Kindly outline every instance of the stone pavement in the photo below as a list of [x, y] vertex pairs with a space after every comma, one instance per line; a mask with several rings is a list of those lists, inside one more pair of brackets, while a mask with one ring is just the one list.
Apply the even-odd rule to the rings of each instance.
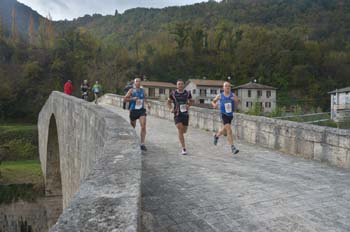
[[[184, 156], [180, 155], [180, 148], [174, 123], [166, 120], [148, 116], [146, 143], [148, 150], [143, 156], [142, 187], [142, 232], [186, 231], [193, 232], [215, 231], [219, 232], [232, 231], [294, 231], [323, 232], [350, 231], [350, 170], [337, 168], [321, 163], [283, 154], [239, 141], [234, 144], [241, 150], [237, 155], [232, 155], [224, 136], [219, 139], [218, 147], [212, 144], [212, 132], [190, 128], [186, 136], [188, 155]], [[128, 119], [128, 111], [106, 105], [104, 106]]]

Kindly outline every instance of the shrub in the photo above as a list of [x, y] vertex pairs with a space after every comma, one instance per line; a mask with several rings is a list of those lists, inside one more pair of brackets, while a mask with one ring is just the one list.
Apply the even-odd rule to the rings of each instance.
[[31, 143], [21, 139], [14, 139], [5, 143], [0, 146], [0, 151], [4, 154], [1, 154], [3, 159], [1, 160], [25, 160], [38, 159], [38, 147], [32, 144]]

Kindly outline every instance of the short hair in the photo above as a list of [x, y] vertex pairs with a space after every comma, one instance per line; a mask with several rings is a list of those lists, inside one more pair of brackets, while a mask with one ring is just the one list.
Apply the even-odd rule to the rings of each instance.
[[178, 79], [177, 82], [183, 82], [184, 84], [184, 82], [182, 79]]
[[228, 84], [230, 87], [231, 85], [232, 84], [226, 81], [223, 83], [223, 87], [225, 84]]
[[138, 77], [134, 79], [134, 83], [136, 80], [141, 81], [141, 78]]

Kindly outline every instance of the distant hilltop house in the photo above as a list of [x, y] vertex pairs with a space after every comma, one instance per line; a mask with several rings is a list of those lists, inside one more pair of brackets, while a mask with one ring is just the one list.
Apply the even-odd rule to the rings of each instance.
[[195, 104], [210, 104], [213, 98], [218, 94], [219, 94], [225, 81], [219, 80], [212, 80], [194, 79], [190, 79], [186, 82], [185, 87], [186, 91], [190, 91]]
[[337, 89], [328, 93], [331, 95], [331, 119], [335, 121], [341, 121], [350, 120], [350, 87], [345, 87], [347, 88]]
[[176, 85], [172, 83], [167, 82], [147, 81], [142, 81], [141, 84], [144, 90], [146, 95], [151, 99], [166, 100], [170, 94], [171, 91], [175, 89], [176, 89]]
[[250, 110], [255, 102], [261, 105], [263, 112], [272, 112], [276, 107], [276, 88], [269, 86], [251, 82], [235, 87], [231, 88], [234, 90], [241, 101], [240, 106], [241, 111], [246, 112]]

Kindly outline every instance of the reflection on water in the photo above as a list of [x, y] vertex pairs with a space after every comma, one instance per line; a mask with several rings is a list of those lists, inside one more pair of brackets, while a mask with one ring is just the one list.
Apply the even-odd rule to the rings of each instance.
[[21, 201], [14, 203], [8, 204], [4, 204], [0, 205], [0, 232], [47, 232], [52, 225], [56, 222], [59, 216], [62, 212], [62, 196], [58, 197], [46, 197], [37, 199], [35, 202], [27, 202]]

